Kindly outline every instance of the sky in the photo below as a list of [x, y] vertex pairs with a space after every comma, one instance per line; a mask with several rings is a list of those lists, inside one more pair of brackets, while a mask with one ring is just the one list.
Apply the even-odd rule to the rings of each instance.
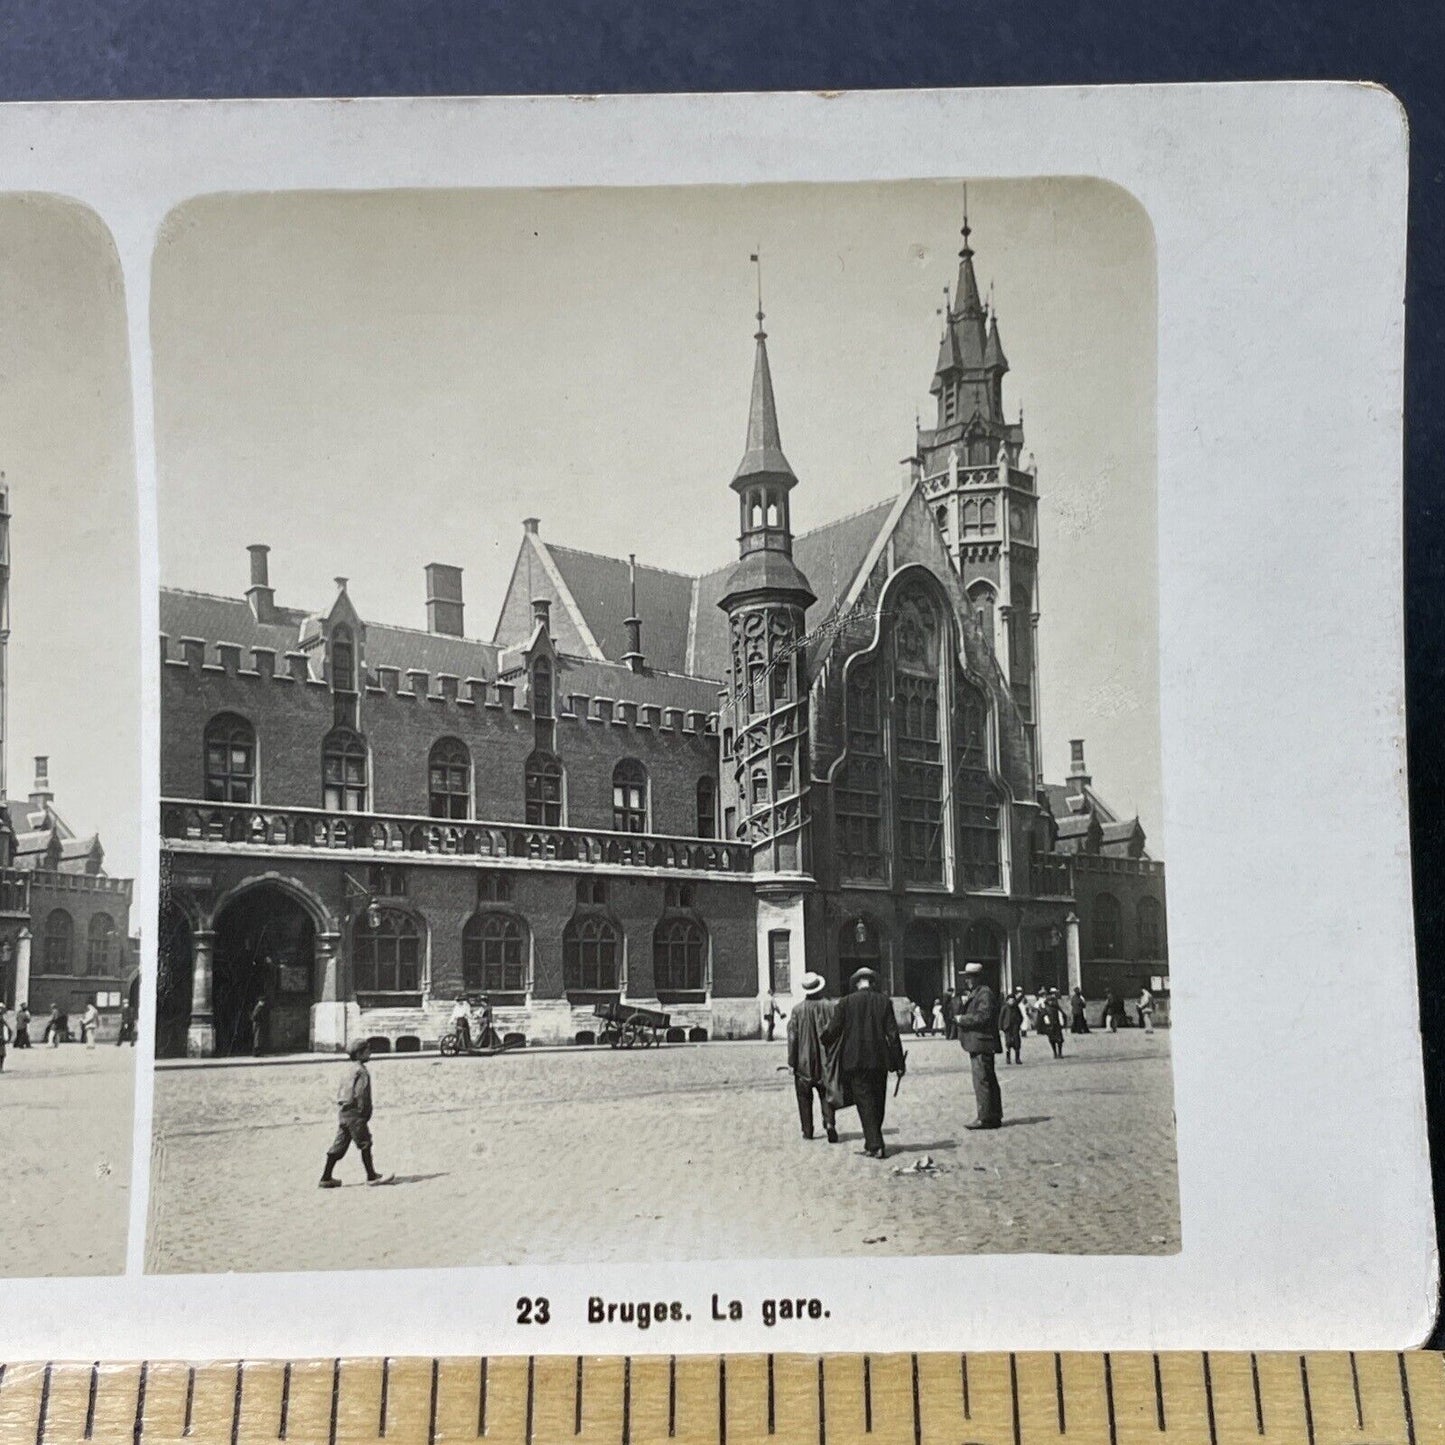
[[[224, 195], [194, 199], [168, 217], [154, 256], [152, 306], [162, 584], [239, 596], [247, 586], [247, 542], [270, 544], [271, 580], [281, 605], [324, 608], [341, 574], [364, 618], [424, 627], [424, 565], [435, 560], [464, 567], [468, 634], [489, 638], [527, 515], [540, 517], [543, 539], [689, 572], [710, 570], [735, 554], [736, 505], [727, 485], [743, 450], [757, 304], [751, 253], [761, 253], [769, 348], [784, 448], [800, 481], [792, 500], [797, 532], [895, 494], [918, 411], [929, 425], [943, 288], [956, 276], [962, 184], [898, 184]], [[1066, 773], [1069, 739], [1082, 736], [1097, 789], [1160, 841], [1155, 444], [1156, 294], [1152, 227], [1134, 199], [1105, 182], [1068, 178], [968, 184], [978, 280], [993, 289], [1007, 358], [1006, 413], [1022, 411], [1041, 491], [1041, 713], [1046, 774]]]
[[124, 293], [118, 259], [104, 223], [84, 207], [55, 197], [0, 195], [0, 465], [10, 489], [12, 570], [6, 791], [13, 797], [29, 795], [36, 754], [47, 754], [56, 809], [77, 834], [101, 833], [109, 874], [134, 877], [140, 846], [139, 664], [139, 569], [133, 436]]

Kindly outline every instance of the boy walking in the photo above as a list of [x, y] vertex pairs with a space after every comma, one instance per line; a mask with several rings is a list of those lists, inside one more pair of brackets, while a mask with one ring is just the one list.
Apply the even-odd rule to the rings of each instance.
[[338, 1119], [337, 1133], [326, 1155], [325, 1165], [319, 1188], [341, 1188], [341, 1181], [334, 1179], [334, 1168], [354, 1142], [358, 1148], [367, 1177], [367, 1183], [372, 1185], [388, 1183], [391, 1176], [381, 1174], [375, 1169], [372, 1154], [373, 1142], [369, 1124], [373, 1108], [370, 1076], [366, 1065], [371, 1053], [369, 1044], [362, 1039], [349, 1045], [348, 1054], [353, 1062], [337, 1091]]

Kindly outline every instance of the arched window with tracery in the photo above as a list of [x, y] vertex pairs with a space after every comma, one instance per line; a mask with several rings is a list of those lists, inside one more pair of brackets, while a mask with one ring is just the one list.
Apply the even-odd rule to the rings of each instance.
[[535, 826], [562, 826], [564, 821], [564, 772], [560, 760], [550, 752], [534, 751], [527, 759], [524, 778], [526, 823]]
[[1112, 894], [1105, 892], [1096, 895], [1093, 902], [1092, 941], [1092, 956], [1097, 959], [1120, 959], [1124, 954], [1122, 912], [1119, 900]]
[[118, 962], [116, 946], [117, 929], [113, 919], [108, 913], [98, 912], [92, 916], [88, 926], [86, 972], [95, 975], [108, 975], [118, 972]]
[[528, 931], [523, 921], [514, 914], [497, 911], [475, 913], [464, 926], [462, 944], [464, 988], [469, 994], [480, 992], [492, 996], [500, 994], [525, 996], [528, 985]]
[[955, 663], [953, 709], [954, 769], [952, 783], [957, 846], [957, 872], [966, 889], [975, 890], [995, 889], [1002, 885], [1002, 814], [998, 793], [988, 773], [988, 709], [984, 693], [963, 672], [961, 665]]
[[623, 832], [648, 833], [648, 775], [642, 764], [635, 759], [627, 758], [618, 763], [613, 771], [613, 830]]
[[55, 908], [46, 916], [42, 954], [45, 972], [51, 974], [69, 974], [73, 968], [74, 926], [71, 914], [63, 908]]
[[335, 728], [328, 734], [323, 744], [323, 807], [332, 811], [363, 812], [367, 810], [368, 790], [368, 758], [366, 744], [358, 734], [348, 728]]
[[895, 776], [898, 822], [898, 857], [904, 881], [938, 883], [944, 880], [944, 839], [943, 832], [945, 769], [940, 724], [940, 676], [942, 624], [933, 596], [919, 584], [900, 589], [893, 607], [893, 722], [898, 763]]
[[206, 724], [204, 736], [205, 768], [204, 795], [207, 801], [249, 804], [256, 803], [256, 739], [253, 727], [245, 718], [233, 713], [220, 713]]
[[1147, 896], [1140, 899], [1137, 908], [1138, 954], [1141, 959], [1161, 960], [1167, 957], [1163, 907], [1157, 899]]
[[402, 910], [388, 907], [369, 910], [358, 918], [353, 930], [353, 967], [355, 990], [358, 995], [389, 994], [417, 995], [421, 992], [422, 931], [416, 919]]
[[834, 781], [833, 802], [836, 830], [835, 844], [843, 877], [855, 880], [877, 880], [885, 878], [885, 851], [883, 845], [884, 791], [884, 744], [877, 669], [870, 661], [855, 663], [849, 672], [845, 695], [846, 757]]
[[471, 758], [466, 745], [457, 738], [443, 738], [432, 746], [428, 762], [430, 816], [439, 819], [467, 819], [471, 810]]
[[653, 943], [654, 984], [661, 1002], [693, 1001], [676, 997], [685, 994], [702, 996], [707, 988], [707, 935], [701, 923], [691, 916], [663, 917], [655, 929]]
[[619, 928], [607, 917], [600, 914], [589, 914], [571, 919], [563, 932], [564, 989], [570, 994], [616, 993], [620, 991], [622, 942]]

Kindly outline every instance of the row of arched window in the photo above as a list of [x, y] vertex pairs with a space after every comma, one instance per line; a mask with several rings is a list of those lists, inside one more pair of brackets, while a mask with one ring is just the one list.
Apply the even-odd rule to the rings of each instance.
[[1102, 892], [1093, 898], [1089, 944], [1091, 948], [1090, 956], [1095, 959], [1116, 959], [1132, 957], [1142, 960], [1164, 959], [1167, 955], [1163, 906], [1156, 898], [1146, 896], [1138, 900], [1135, 910], [1135, 947], [1131, 956], [1127, 949], [1123, 906], [1113, 894]]
[[[250, 722], [235, 713], [222, 713], [212, 718], [205, 729], [205, 799], [214, 802], [253, 804], [259, 801], [256, 734]], [[370, 803], [369, 752], [364, 738], [350, 728], [334, 728], [323, 740], [321, 766], [322, 806], [332, 812], [366, 812]], [[467, 745], [457, 737], [438, 739], [428, 754], [428, 812], [433, 819], [465, 820], [473, 816], [473, 760]], [[540, 826], [567, 826], [567, 778], [562, 761], [553, 753], [538, 749], [524, 763], [525, 822]], [[647, 768], [635, 758], [624, 758], [616, 764], [612, 776], [612, 830], [646, 834], [653, 831], [651, 785]], [[695, 789], [696, 836], [710, 838], [717, 834], [717, 786], [713, 777], [699, 777]]]
[[[390, 906], [378, 910], [374, 921], [364, 916], [354, 926], [352, 953], [356, 994], [420, 994], [423, 982], [424, 925], [412, 913]], [[521, 915], [502, 909], [485, 909], [471, 915], [462, 929], [462, 981], [466, 992], [519, 996], [530, 990], [531, 930]], [[563, 931], [563, 989], [570, 994], [615, 993], [621, 990], [624, 953], [624, 931], [608, 913], [592, 910], [574, 915]], [[654, 988], [659, 995], [705, 992], [708, 986], [708, 935], [701, 921], [688, 913], [665, 914], [654, 929], [652, 944]]]
[[[76, 962], [75, 925], [72, 915], [65, 908], [54, 908], [46, 917], [41, 927], [40, 954], [43, 971], [48, 974], [74, 974]], [[121, 962], [121, 937], [115, 921], [108, 913], [98, 912], [90, 917], [85, 942], [84, 972], [91, 975], [114, 975], [119, 973]]]

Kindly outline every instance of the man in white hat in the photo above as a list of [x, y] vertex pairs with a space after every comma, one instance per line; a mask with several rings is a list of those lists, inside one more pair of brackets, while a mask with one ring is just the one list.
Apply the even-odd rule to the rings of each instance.
[[818, 1094], [822, 1121], [829, 1143], [838, 1143], [834, 1102], [840, 1097], [837, 1050], [824, 1045], [821, 1034], [834, 1015], [836, 1004], [822, 996], [827, 982], [818, 973], [806, 972], [800, 981], [805, 998], [791, 1011], [787, 1026], [788, 1065], [793, 1074], [802, 1135], [806, 1140], [814, 1137], [813, 1095]]
[[999, 1028], [999, 1006], [995, 993], [985, 980], [983, 965], [977, 961], [966, 963], [963, 980], [964, 994], [958, 1006], [958, 1036], [962, 1047], [969, 1056], [977, 1108], [977, 1120], [963, 1125], [967, 1129], [997, 1129], [1002, 1123], [1001, 1094], [997, 1077], [995, 1059], [1002, 1050]]
[[837, 1045], [843, 1105], [856, 1105], [864, 1132], [865, 1152], [871, 1158], [885, 1158], [883, 1126], [887, 1095], [887, 1076], [890, 1071], [902, 1076], [907, 1068], [892, 1003], [881, 989], [879, 976], [872, 968], [861, 967], [850, 978], [852, 992], [839, 1003], [833, 1017], [820, 1034], [826, 1046]]

